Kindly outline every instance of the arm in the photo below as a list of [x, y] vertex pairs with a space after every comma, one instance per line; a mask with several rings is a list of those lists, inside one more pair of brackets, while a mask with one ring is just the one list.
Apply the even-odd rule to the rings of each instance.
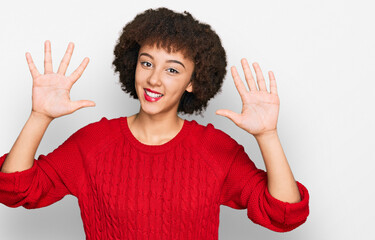
[[83, 107], [94, 106], [95, 103], [85, 100], [70, 102], [69, 92], [72, 86], [82, 74], [88, 63], [87, 57], [76, 70], [68, 77], [64, 76], [70, 61], [74, 47], [71, 42], [68, 47], [57, 73], [53, 73], [50, 41], [45, 41], [45, 61], [44, 63], [45, 71], [43, 76], [38, 72], [30, 54], [26, 53], [27, 62], [33, 79], [32, 100], [32, 110], [30, 116], [1, 168], [1, 172], [10, 173], [17, 171], [22, 171], [32, 167], [35, 154], [42, 138], [50, 122], [54, 119], [64, 115], [70, 114]]
[[268, 93], [263, 75], [257, 62], [253, 65], [256, 73], [259, 91], [257, 87], [246, 59], [242, 59], [241, 63], [244, 70], [246, 80], [249, 87], [250, 91], [247, 91], [235, 67], [231, 68], [233, 79], [243, 102], [243, 109], [241, 115], [228, 110], [218, 110], [217, 114], [225, 116], [229, 118], [237, 125], [255, 137], [260, 148], [267, 171], [268, 185], [269, 190], [272, 195], [282, 201], [293, 203], [301, 200], [298, 192], [298, 188], [284, 153], [277, 134], [277, 123], [280, 101], [277, 92], [276, 81], [272, 72], [269, 73], [270, 79], [270, 93]]
[[257, 135], [256, 139], [261, 151], [266, 168], [267, 172], [268, 184], [268, 189], [270, 194], [281, 201], [292, 203], [296, 203], [300, 201], [300, 194], [295, 180], [281, 145], [277, 132], [269, 132], [261, 135]]
[[220, 195], [220, 204], [228, 206], [235, 209], [247, 209], [247, 216], [255, 223], [274, 231], [281, 232], [291, 231], [305, 222], [309, 213], [309, 195], [307, 189], [300, 183], [296, 181], [301, 199], [299, 203], [290, 203], [278, 200], [271, 195], [268, 190], [268, 173], [263, 170], [257, 168], [248, 156], [241, 145], [236, 147], [232, 148], [232, 157], [228, 157], [230, 165], [225, 178]]
[[12, 173], [18, 171], [20, 172], [28, 169], [32, 167], [34, 162], [34, 158], [36, 151], [47, 128], [52, 120], [38, 113], [32, 112], [30, 116], [13, 146], [11, 150], [7, 156], [5, 162], [1, 168], [1, 172], [8, 173]]
[[[78, 198], [83, 179], [82, 172], [84, 171], [82, 149], [77, 141], [85, 141], [86, 137], [86, 130], [82, 129], [70, 136], [64, 143], [47, 155], [39, 155], [38, 160], [33, 159], [32, 167], [22, 171], [17, 171], [10, 173], [0, 172], [0, 203], [13, 208], [21, 206], [28, 209], [38, 208], [48, 206], [61, 199], [68, 194], [74, 195]], [[9, 154], [4, 154], [0, 159], [0, 166], [2, 165]]]
[[238, 154], [232, 163], [228, 173], [222, 196], [222, 202], [225, 202], [229, 206], [241, 208], [248, 207], [248, 214], [251, 219], [260, 224], [276, 231], [288, 231], [303, 223], [306, 219], [309, 212], [308, 207], [308, 200], [309, 198], [307, 190], [303, 185], [295, 181], [293, 175], [286, 158], [277, 134], [277, 121], [280, 102], [278, 97], [275, 77], [272, 72], [269, 72], [270, 82], [270, 92], [267, 91], [266, 85], [260, 68], [257, 62], [253, 64], [256, 74], [259, 91], [257, 87], [246, 59], [242, 59], [241, 63], [244, 71], [246, 80], [249, 87], [249, 91], [247, 90], [238, 73], [235, 67], [231, 68], [232, 75], [237, 89], [242, 99], [243, 105], [242, 113], [238, 114], [228, 110], [217, 110], [216, 114], [228, 117], [231, 120], [238, 126], [243, 129], [256, 138], [264, 160], [267, 172], [257, 169], [253, 163], [243, 151]]
[[0, 157], [0, 202], [10, 207], [24, 206], [26, 208], [36, 208], [46, 206], [60, 199], [67, 194], [77, 194], [76, 186], [78, 177], [78, 170], [74, 172], [74, 168], [81, 169], [82, 162], [76, 139], [80, 135], [74, 134], [63, 144], [46, 156], [41, 155], [38, 161], [34, 160], [35, 153], [46, 130], [52, 120], [58, 117], [72, 113], [80, 108], [95, 105], [93, 102], [85, 100], [77, 101], [70, 101], [69, 93], [74, 82], [78, 80], [88, 63], [88, 59], [85, 59], [77, 69], [68, 77], [64, 76], [69, 63], [73, 49], [74, 44], [69, 44], [68, 48], [61, 62], [58, 72], [53, 74], [50, 44], [48, 40], [45, 43], [45, 70], [44, 75], [41, 75], [36, 68], [29, 53], [26, 53], [26, 57], [33, 80], [32, 109], [30, 116], [21, 132], [9, 153]]

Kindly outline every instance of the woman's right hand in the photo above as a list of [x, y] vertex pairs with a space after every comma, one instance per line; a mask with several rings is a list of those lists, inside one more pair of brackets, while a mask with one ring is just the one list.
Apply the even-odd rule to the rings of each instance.
[[32, 98], [32, 113], [36, 113], [46, 117], [51, 120], [58, 117], [72, 113], [81, 108], [95, 106], [95, 102], [87, 100], [71, 101], [70, 98], [70, 91], [73, 84], [79, 79], [86, 67], [90, 59], [86, 57], [75, 71], [70, 76], [66, 77], [65, 74], [67, 69], [73, 52], [74, 46], [72, 42], [69, 44], [65, 54], [56, 73], [53, 72], [50, 41], [46, 40], [44, 45], [45, 49], [44, 69], [45, 70], [43, 75], [39, 73], [32, 59], [31, 54], [27, 52], [26, 55], [27, 62], [33, 79]]

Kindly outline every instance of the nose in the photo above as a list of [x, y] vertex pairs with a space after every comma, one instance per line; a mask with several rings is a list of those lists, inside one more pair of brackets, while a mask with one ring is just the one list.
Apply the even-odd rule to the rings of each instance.
[[161, 84], [161, 71], [157, 69], [154, 69], [150, 75], [148, 79], [148, 83], [152, 86], [160, 86]]

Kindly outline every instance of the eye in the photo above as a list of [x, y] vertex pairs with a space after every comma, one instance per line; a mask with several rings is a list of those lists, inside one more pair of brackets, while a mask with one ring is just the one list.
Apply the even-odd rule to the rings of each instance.
[[176, 69], [170, 68], [168, 68], [167, 71], [171, 72], [169, 73], [175, 74], [179, 73]]
[[144, 61], [140, 63], [142, 64], [140, 65], [142, 65], [146, 67], [151, 67], [152, 65], [150, 62]]

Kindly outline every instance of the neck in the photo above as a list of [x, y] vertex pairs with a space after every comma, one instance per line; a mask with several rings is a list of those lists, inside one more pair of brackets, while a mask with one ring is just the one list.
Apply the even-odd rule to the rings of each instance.
[[160, 145], [169, 141], [175, 137], [179, 132], [182, 128], [184, 120], [180, 118], [177, 114], [168, 116], [152, 115], [146, 114], [141, 111], [139, 113], [132, 116], [128, 118], [128, 122], [129, 128], [134, 136], [141, 142], [148, 145]]

